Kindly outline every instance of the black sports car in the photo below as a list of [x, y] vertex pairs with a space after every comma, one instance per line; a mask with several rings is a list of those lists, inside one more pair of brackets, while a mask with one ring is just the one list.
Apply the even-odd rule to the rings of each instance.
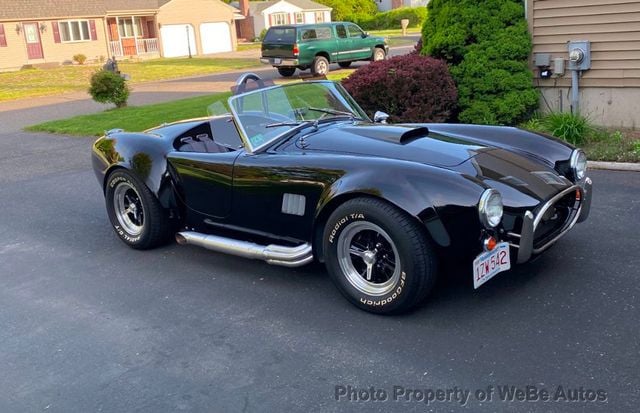
[[336, 286], [353, 304], [371, 312], [390, 313], [409, 309], [425, 297], [435, 282], [439, 262], [468, 260], [476, 288], [497, 274], [546, 250], [575, 225], [589, 217], [592, 181], [585, 176], [587, 160], [584, 152], [558, 140], [514, 128], [451, 124], [386, 124], [386, 115], [377, 112], [374, 123], [340, 85], [326, 80], [266, 87], [255, 74], [241, 76], [236, 92], [228, 101], [229, 114], [166, 124], [139, 134], [114, 130], [95, 141], [92, 158], [95, 172], [104, 191], [109, 219], [120, 239], [132, 248], [147, 249], [166, 243], [174, 234], [178, 244], [188, 244], [290, 267], [301, 266], [316, 260], [324, 262]]

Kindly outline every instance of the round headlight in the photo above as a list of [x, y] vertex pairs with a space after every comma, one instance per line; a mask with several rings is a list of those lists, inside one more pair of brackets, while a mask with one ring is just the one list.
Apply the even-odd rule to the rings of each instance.
[[503, 206], [501, 194], [496, 189], [486, 189], [480, 199], [478, 207], [480, 220], [483, 225], [487, 228], [494, 228], [500, 224], [503, 214]]
[[573, 152], [571, 159], [571, 168], [573, 172], [575, 178], [579, 181], [585, 177], [587, 168], [587, 157], [584, 151], [578, 149]]

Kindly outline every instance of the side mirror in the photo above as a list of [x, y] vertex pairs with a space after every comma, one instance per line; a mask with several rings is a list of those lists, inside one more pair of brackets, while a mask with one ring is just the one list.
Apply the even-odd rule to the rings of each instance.
[[362, 35], [362, 38], [366, 38], [369, 37], [369, 33], [368, 32], [364, 32]]
[[390, 116], [390, 115], [384, 112], [380, 111], [376, 111], [374, 115], [374, 122], [377, 123], [387, 124], [388, 123], [387, 121]]

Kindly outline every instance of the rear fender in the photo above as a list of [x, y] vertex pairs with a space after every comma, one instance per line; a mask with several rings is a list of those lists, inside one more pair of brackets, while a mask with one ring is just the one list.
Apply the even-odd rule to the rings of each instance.
[[159, 200], [163, 207], [168, 208], [175, 206], [175, 199], [173, 195], [173, 188], [166, 158], [166, 154], [172, 149], [171, 145], [160, 138], [146, 134], [119, 133], [102, 137], [95, 142], [92, 155], [94, 167], [97, 177], [106, 191], [106, 182], [109, 174], [118, 169], [125, 169], [133, 174], [143, 182]]

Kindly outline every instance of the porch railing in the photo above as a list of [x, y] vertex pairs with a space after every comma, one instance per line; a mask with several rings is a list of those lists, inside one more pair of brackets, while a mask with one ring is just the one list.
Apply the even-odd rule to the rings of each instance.
[[121, 57], [124, 55], [123, 52], [122, 45], [120, 41], [110, 41], [109, 43], [110, 47], [111, 55], [115, 57]]
[[[138, 55], [151, 54], [159, 54], [158, 38], [150, 38], [146, 39], [138, 38], [137, 40], [136, 38], [137, 52]], [[121, 41], [119, 40], [117, 41], [110, 41], [109, 43], [111, 55], [115, 57], [122, 57], [125, 55], [123, 46]], [[130, 46], [127, 50], [127, 55], [133, 53], [134, 49]]]
[[137, 44], [138, 54], [144, 54], [159, 53], [158, 40], [157, 38], [149, 38], [145, 39], [137, 39]]

